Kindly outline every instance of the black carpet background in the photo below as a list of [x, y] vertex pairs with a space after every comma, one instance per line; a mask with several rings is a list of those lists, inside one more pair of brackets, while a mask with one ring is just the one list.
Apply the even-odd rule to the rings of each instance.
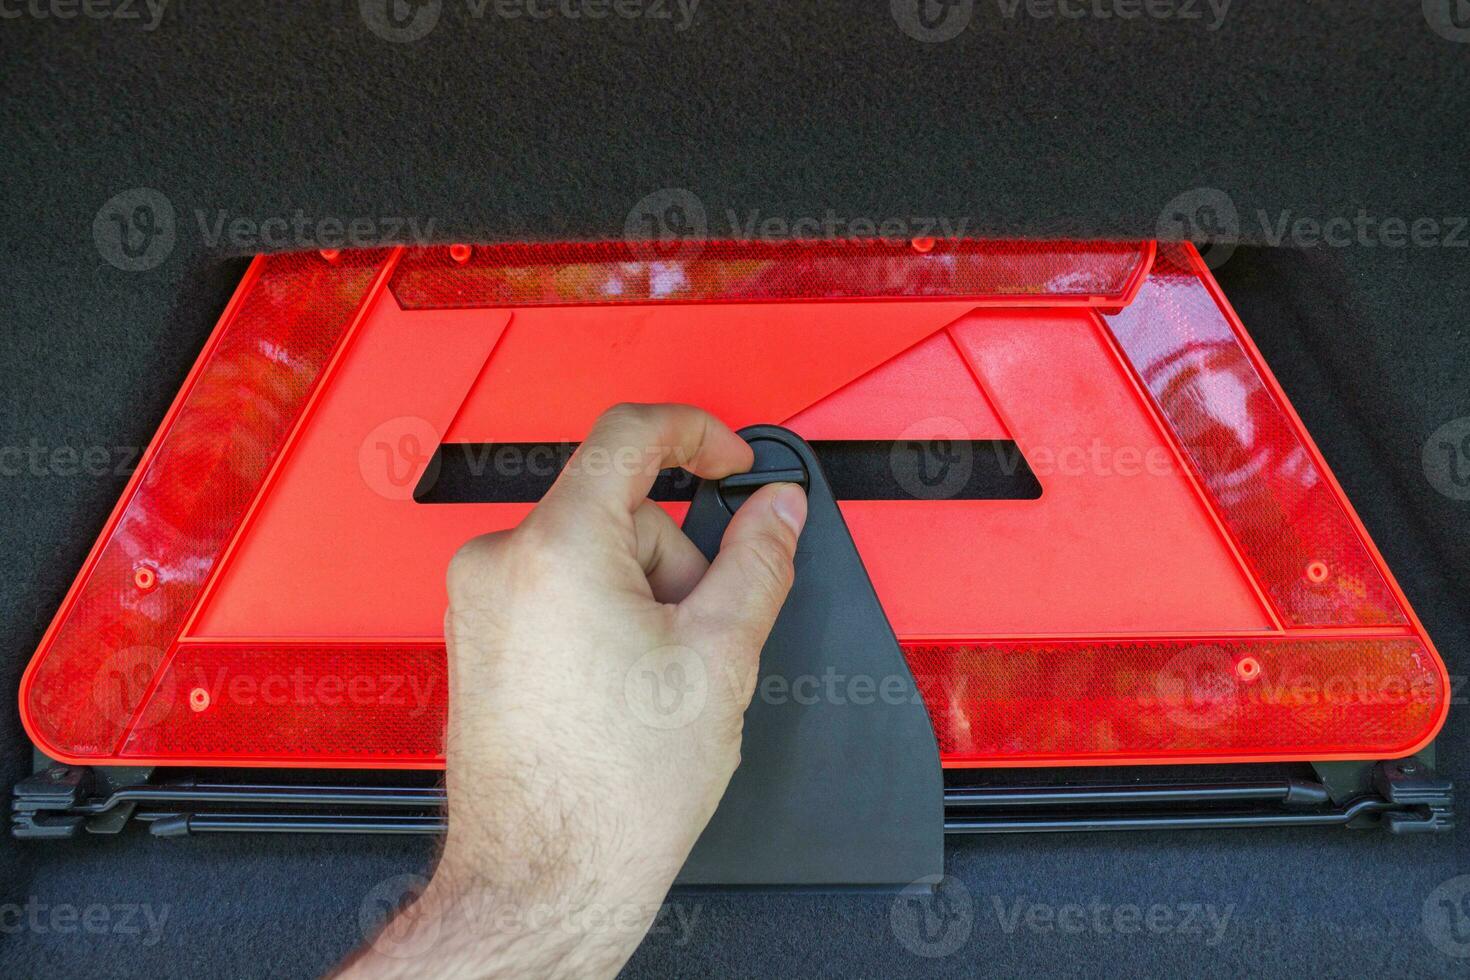
[[[1153, 237], [1178, 194], [1213, 187], [1232, 201], [1243, 241], [1263, 247], [1280, 217], [1446, 219], [1470, 214], [1470, 47], [1431, 31], [1419, 2], [1236, 0], [1216, 31], [1190, 20], [1007, 17], [983, 0], [958, 37], [924, 44], [901, 31], [888, 3], [700, 3], [687, 29], [657, 18], [474, 17], [466, 0], [443, 0], [440, 20], [420, 41], [391, 43], [369, 29], [358, 3], [171, 2], [154, 31], [127, 19], [35, 17], [46, 4], [0, 8], [0, 245], [4, 258], [0, 308], [0, 447], [107, 447], [113, 460], [147, 441], [257, 244], [245, 235], [212, 241], [216, 218], [410, 218], [438, 241], [618, 237], [638, 201], [661, 188], [685, 188], [704, 203], [712, 236], [732, 235], [729, 216], [943, 217], [967, 235]], [[698, 896], [693, 936], [652, 936], [629, 964], [630, 975], [1159, 974], [1464, 974], [1467, 963], [1436, 948], [1424, 911], [1439, 885], [1470, 870], [1470, 829], [1419, 840], [1325, 831], [989, 838], [952, 843], [946, 860], [974, 899], [973, 935], [954, 955], [920, 959], [894, 939], [888, 897]], [[1432, 246], [1238, 250], [1217, 273], [1457, 676], [1467, 673], [1470, 504], [1437, 493], [1422, 470], [1424, 442], [1445, 422], [1470, 415], [1470, 249], [1444, 241]], [[11, 905], [146, 903], [169, 914], [156, 943], [132, 934], [60, 934], [0, 924], [0, 974], [8, 976], [309, 976], [360, 943], [359, 908], [376, 883], [429, 862], [427, 841], [239, 838], [160, 843], [136, 836], [39, 846], [0, 841], [0, 912]], [[22, 472], [0, 476], [0, 690], [11, 691], [126, 478]], [[1231, 915], [1220, 937], [1005, 928], [1016, 903], [1093, 903], [1210, 905]], [[109, 197], [141, 186], [163, 193], [178, 214], [175, 245], [154, 268], [129, 273], [108, 263], [93, 238], [93, 219]], [[0, 783], [29, 771], [29, 750], [9, 694], [0, 700]], [[1470, 743], [1461, 695], [1440, 743], [1442, 767], [1470, 786]]]

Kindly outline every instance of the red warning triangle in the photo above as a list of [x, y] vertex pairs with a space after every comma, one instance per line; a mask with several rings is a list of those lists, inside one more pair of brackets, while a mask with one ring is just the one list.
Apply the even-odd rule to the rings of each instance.
[[[1132, 246], [1055, 243], [944, 243], [925, 253], [898, 247], [767, 249], [754, 259], [726, 242], [684, 270], [699, 303], [599, 291], [597, 283], [654, 280], [635, 256], [602, 257], [605, 246], [540, 246], [519, 251], [426, 249], [260, 257], [250, 268], [26, 672], [20, 706], [30, 737], [54, 759], [86, 763], [413, 767], [442, 765], [444, 564], [467, 537], [517, 524], [531, 503], [416, 503], [414, 494], [441, 445], [574, 442], [615, 401], [690, 401], [707, 407], [733, 426], [782, 420], [806, 438], [884, 444], [893, 457], [941, 449], [945, 467], [1028, 470], [1042, 491], [1023, 500], [933, 495], [842, 501], [843, 513], [926, 697], [947, 766], [1396, 757], [1415, 751], [1438, 732], [1448, 704], [1444, 666], [1300, 423], [1192, 248]], [[489, 481], [501, 475], [491, 446], [478, 458]]]

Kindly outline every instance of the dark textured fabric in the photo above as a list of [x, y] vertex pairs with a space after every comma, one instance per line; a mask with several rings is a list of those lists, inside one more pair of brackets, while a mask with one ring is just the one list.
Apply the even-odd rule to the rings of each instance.
[[[861, 230], [861, 221], [945, 218], [945, 229], [972, 235], [1143, 237], [1180, 228], [1175, 213], [1225, 194], [1246, 242], [1265, 246], [1298, 217], [1441, 220], [1438, 246], [1238, 250], [1218, 274], [1452, 667], [1466, 672], [1470, 505], [1437, 493], [1423, 473], [1424, 442], [1445, 422], [1470, 415], [1469, 251], [1448, 241], [1470, 185], [1470, 47], [1430, 30], [1419, 2], [1234, 3], [1219, 26], [1201, 2], [1202, 21], [1014, 16], [983, 0], [956, 38], [924, 44], [901, 31], [888, 3], [702, 3], [685, 29], [676, 4], [669, 18], [473, 17], [466, 0], [444, 0], [438, 22], [420, 41], [393, 44], [369, 29], [358, 4], [172, 3], [151, 32], [133, 20], [41, 17], [9, 4], [1, 24], [4, 291], [0, 293], [0, 447], [106, 447], [114, 465], [146, 443], [238, 278], [242, 256], [265, 247], [332, 245], [311, 233], [259, 243], [267, 219], [369, 221], [373, 234], [484, 241], [622, 236], [648, 194], [681, 187], [701, 202], [709, 235], [730, 236], [769, 216]], [[653, 935], [631, 962], [632, 975], [1159, 974], [1463, 974], [1467, 960], [1444, 956], [1424, 928], [1425, 905], [1442, 882], [1470, 871], [1470, 830], [1427, 840], [1325, 831], [986, 838], [951, 843], [947, 862], [973, 900], [973, 935], [951, 956], [921, 959], [897, 940], [885, 896], [693, 897], [694, 932]], [[168, 916], [157, 935], [40, 932], [0, 916], [0, 975], [300, 976], [322, 971], [362, 939], [359, 912], [376, 883], [429, 862], [428, 841], [237, 838], [168, 842], [138, 836], [52, 845], [0, 844], [0, 906], [144, 903]], [[22, 471], [0, 478], [0, 688], [11, 690], [126, 479], [111, 468], [96, 477]], [[175, 244], [154, 268], [129, 273], [108, 261], [92, 227], [103, 202], [137, 187], [158, 191], [176, 212]], [[1028, 924], [1070, 905], [1172, 909], [1172, 927], [1138, 934]], [[31, 755], [9, 695], [0, 704], [0, 778], [7, 785], [29, 769]], [[1441, 766], [1464, 780], [1470, 755], [1462, 706], [1440, 742]], [[1220, 934], [1181, 927], [1192, 906], [1230, 915]]]

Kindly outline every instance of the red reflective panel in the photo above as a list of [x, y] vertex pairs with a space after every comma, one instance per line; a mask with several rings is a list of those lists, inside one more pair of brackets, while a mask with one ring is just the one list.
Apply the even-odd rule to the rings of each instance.
[[345, 647], [327, 643], [281, 645], [231, 644], [187, 644], [180, 647], [161, 677], [148, 708], [132, 730], [120, 753], [121, 757], [202, 757], [224, 764], [406, 767], [442, 764], [444, 728], [447, 716], [447, 682], [443, 645], [378, 644]]
[[256, 494], [322, 371], [389, 255], [385, 250], [346, 252], [330, 262], [314, 252], [260, 258], [178, 398], [114, 517], [22, 683], [21, 708], [33, 736], [57, 755], [113, 756], [220, 555]]
[[1447, 691], [1437, 660], [1417, 639], [1376, 637], [1353, 639], [1266, 638], [1203, 640], [998, 641], [905, 645], [905, 653], [930, 712], [945, 764], [1026, 765], [1159, 761], [1249, 761], [1255, 758], [1318, 758], [1359, 753], [1392, 757], [1416, 750], [1439, 728]]
[[1345, 626], [1407, 623], [1403, 612], [1317, 461], [1191, 260], [1187, 247], [1164, 245], [1136, 298], [1126, 309], [1104, 317], [1129, 362], [1152, 394], [1159, 412], [1201, 478], [1205, 488], [1282, 620], [1290, 626]]
[[831, 239], [818, 241], [683, 242], [667, 243], [609, 242], [476, 246], [462, 259], [446, 248], [423, 248], [406, 255], [389, 286], [404, 309], [702, 301], [812, 300], [899, 297], [1006, 297], [1120, 301], [1143, 267], [1149, 248], [1137, 242], [1061, 242], [974, 240], [939, 241], [922, 250], [904, 241]]

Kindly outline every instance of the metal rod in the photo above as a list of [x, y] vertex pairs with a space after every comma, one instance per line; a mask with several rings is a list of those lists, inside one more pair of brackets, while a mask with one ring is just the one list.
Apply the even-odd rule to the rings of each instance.
[[[945, 833], [958, 835], [1042, 832], [1100, 832], [1134, 830], [1207, 829], [1345, 825], [1364, 815], [1402, 809], [1381, 799], [1366, 798], [1339, 810], [1292, 813], [1288, 812], [1206, 813], [1180, 814], [1146, 813], [1106, 816], [949, 818], [945, 823]], [[256, 814], [140, 812], [137, 819], [152, 823], [152, 833], [158, 836], [182, 836], [197, 833], [324, 833], [436, 835], [445, 832], [447, 822], [439, 815], [357, 815], [269, 813]]]
[[415, 816], [351, 816], [276, 814], [222, 814], [208, 813], [180, 814], [140, 813], [137, 818], [151, 823], [150, 832], [156, 836], [185, 836], [201, 833], [276, 833], [436, 835], [446, 832], [446, 821], [441, 817]]
[[[1310, 804], [1327, 803], [1326, 789], [1317, 784], [1291, 780], [1233, 784], [1162, 784], [1129, 786], [1001, 788], [949, 788], [944, 791], [945, 807], [964, 809], [1085, 805], [1267, 801]], [[86, 801], [71, 811], [95, 817], [125, 803], [156, 804], [244, 804], [439, 809], [447, 802], [441, 787], [344, 787], [253, 784], [174, 784], [124, 786], [106, 797]]]
[[964, 789], [952, 788], [944, 790], [944, 803], [947, 808], [981, 808], [1152, 803], [1215, 803], [1249, 801], [1266, 801], [1300, 803], [1327, 803], [1328, 795], [1321, 785], [1294, 780], [1280, 780], [1267, 782], [1228, 784], [1169, 784], [1083, 787], [1073, 786], [1018, 788], [1007, 787]]
[[1138, 814], [1112, 817], [994, 818], [945, 820], [945, 833], [954, 835], [1041, 832], [1086, 832], [1140, 830], [1206, 829], [1344, 825], [1363, 815], [1401, 808], [1382, 800], [1365, 798], [1341, 810], [1301, 813], [1273, 812], [1223, 814]]
[[290, 786], [286, 785], [247, 785], [147, 784], [120, 788], [105, 798], [87, 801], [71, 812], [93, 815], [105, 813], [124, 803], [251, 804], [278, 804], [324, 806], [362, 806], [440, 809], [446, 803], [443, 788]]
[[[1388, 812], [1402, 813], [1407, 820], [1426, 819], [1421, 809], [1375, 796], [1363, 796], [1342, 807], [1332, 807], [1322, 784], [1293, 778], [1268, 782], [1015, 787], [951, 787], [944, 791], [946, 834], [976, 834], [1347, 825], [1361, 817]], [[198, 833], [442, 834], [446, 828], [443, 787], [278, 785], [274, 784], [205, 784], [182, 782], [128, 786], [53, 813], [41, 806], [31, 817], [71, 815], [96, 818], [122, 808], [142, 805], [134, 815], [159, 836], [182, 836]], [[1272, 806], [1240, 809], [1241, 803], [1266, 803]], [[358, 808], [372, 808], [382, 812], [350, 812]], [[30, 811], [17, 799], [16, 812]]]

